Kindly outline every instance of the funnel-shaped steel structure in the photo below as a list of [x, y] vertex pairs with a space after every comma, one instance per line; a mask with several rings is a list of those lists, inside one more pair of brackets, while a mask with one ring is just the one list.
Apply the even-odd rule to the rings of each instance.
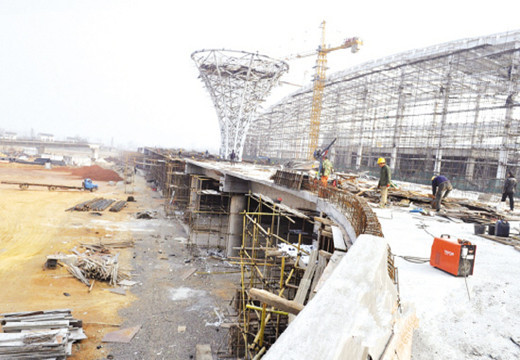
[[228, 159], [232, 150], [236, 155], [236, 159], [241, 160], [245, 139], [251, 122], [255, 115], [258, 106], [267, 96], [282, 74], [288, 71], [288, 63], [257, 54], [240, 51], [226, 50], [202, 50], [194, 52], [191, 56], [199, 69], [200, 75], [210, 94], [217, 112], [220, 127], [221, 137], [220, 156]]

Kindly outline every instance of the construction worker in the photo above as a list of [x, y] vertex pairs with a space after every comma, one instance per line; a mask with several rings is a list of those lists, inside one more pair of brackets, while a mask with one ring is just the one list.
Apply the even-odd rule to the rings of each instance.
[[323, 162], [322, 171], [323, 173], [321, 177], [321, 182], [323, 186], [327, 186], [328, 182], [328, 178], [333, 171], [333, 165], [331, 161], [329, 160], [327, 156], [324, 156], [323, 159], [324, 159]]
[[235, 161], [236, 155], [235, 151], [234, 150], [233, 148], [232, 153], [231, 151], [229, 158], [230, 156], [231, 164], [233, 165]]
[[453, 188], [448, 178], [442, 175], [437, 176], [433, 176], [431, 180], [432, 180], [432, 193], [435, 197], [433, 205], [438, 213], [439, 213], [442, 199], [446, 198]]
[[388, 189], [391, 183], [391, 170], [387, 164], [385, 158], [380, 157], [377, 161], [377, 164], [381, 167], [380, 178], [378, 185], [378, 187], [380, 190], [381, 197], [380, 202], [381, 209], [387, 205], [387, 201]]
[[506, 198], [509, 198], [510, 210], [513, 211], [514, 209], [514, 194], [516, 190], [517, 185], [517, 181], [511, 171], [508, 171], [508, 176], [505, 181], [504, 184], [502, 194], [501, 202], [505, 202]]

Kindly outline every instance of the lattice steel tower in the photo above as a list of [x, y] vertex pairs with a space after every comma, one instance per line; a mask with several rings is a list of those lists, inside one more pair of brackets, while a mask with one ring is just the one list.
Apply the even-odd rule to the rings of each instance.
[[193, 52], [191, 57], [199, 68], [200, 76], [210, 94], [217, 112], [221, 135], [220, 156], [227, 159], [233, 149], [238, 159], [242, 159], [243, 147], [248, 130], [260, 102], [264, 101], [271, 90], [281, 75], [288, 71], [289, 66], [285, 62], [257, 54], [240, 51], [226, 50], [202, 50]]

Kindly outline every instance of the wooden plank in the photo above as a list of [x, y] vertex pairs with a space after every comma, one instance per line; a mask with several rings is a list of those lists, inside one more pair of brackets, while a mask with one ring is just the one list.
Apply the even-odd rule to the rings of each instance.
[[319, 217], [314, 217], [314, 220], [318, 222], [320, 222], [327, 225], [335, 225], [335, 222], [327, 218]]
[[186, 280], [197, 271], [197, 268], [193, 267], [191, 267], [184, 271], [184, 272], [182, 276], [182, 280], [184, 281]]
[[334, 248], [341, 251], [346, 251], [347, 247], [341, 231], [339, 227], [335, 226], [332, 226], [333, 239], [334, 243]]
[[313, 250], [310, 255], [308, 264], [306, 269], [304, 275], [299, 283], [298, 290], [294, 299], [294, 301], [298, 303], [303, 305], [309, 289], [311, 284], [312, 278], [314, 274], [316, 267], [316, 262], [318, 255], [318, 250]]
[[197, 344], [196, 347], [196, 360], [213, 360], [213, 358], [210, 344]]
[[41, 315], [24, 316], [14, 317], [15, 316], [5, 318], [1, 322], [2, 325], [8, 322], [32, 321], [36, 321], [59, 320], [71, 320], [73, 319], [71, 315], [67, 314], [43, 314]]
[[0, 354], [2, 347], [17, 346], [24, 346], [33, 343], [38, 342], [39, 345], [50, 345], [61, 344], [67, 336], [67, 329], [56, 329], [58, 330], [39, 331], [35, 331], [20, 333], [21, 332], [13, 333], [0, 333]]
[[8, 322], [1, 327], [5, 333], [16, 332], [23, 330], [46, 329], [69, 328], [69, 320], [50, 320], [48, 321], [32, 321]]
[[[304, 304], [312, 282], [312, 279], [314, 275], [316, 267], [316, 263], [318, 256], [318, 250], [313, 250], [310, 255], [308, 264], [304, 274], [299, 284], [297, 292], [293, 301], [299, 304]], [[289, 323], [294, 319], [294, 315], [289, 315]]]
[[249, 292], [250, 297], [256, 300], [259, 300], [266, 304], [282, 311], [297, 315], [304, 307], [303, 305], [296, 302], [288, 300], [277, 295], [261, 289], [251, 288]]
[[323, 230], [325, 229], [321, 230], [320, 231], [322, 236], [331, 238], [333, 237], [333, 233], [331, 231]]
[[333, 254], [328, 252], [324, 250], [319, 250], [319, 258], [326, 258], [324, 259], [329, 260], [332, 256]]
[[514, 246], [516, 245], [520, 245], [520, 241], [517, 240], [511, 237], [502, 237], [493, 235], [483, 234], [479, 234], [479, 236], [483, 237], [490, 240], [501, 243], [501, 244]]
[[356, 195], [359, 196], [366, 192], [374, 190], [377, 186], [376, 184], [375, 186], [373, 186], [367, 189], [365, 189], [357, 193]]
[[[322, 251], [321, 249], [319, 253], [318, 264], [312, 282], [311, 286], [311, 290], [309, 296], [309, 300], [310, 300], [314, 297], [315, 293], [315, 289], [327, 265], [327, 260], [331, 258], [329, 257], [322, 256]], [[332, 257], [332, 253], [324, 252], [331, 255]]]
[[102, 342], [110, 342], [129, 343], [132, 339], [137, 333], [140, 329], [142, 325], [138, 325], [133, 327], [120, 330], [108, 333], [103, 337]]
[[71, 310], [69, 309], [55, 309], [57, 310], [37, 311], [17, 312], [8, 313], [4, 313], [0, 314], [0, 317], [3, 317], [7, 319], [9, 317], [14, 317], [29, 316], [45, 314], [59, 314], [64, 313], [68, 315], [71, 315]]

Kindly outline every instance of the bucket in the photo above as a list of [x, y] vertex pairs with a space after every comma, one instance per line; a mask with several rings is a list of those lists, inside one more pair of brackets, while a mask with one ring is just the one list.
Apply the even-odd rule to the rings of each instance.
[[488, 234], [491, 235], [495, 235], [495, 226], [496, 228], [495, 224], [489, 224], [488, 227]]
[[495, 234], [496, 236], [505, 237], [509, 237], [510, 226], [508, 222], [505, 220], [500, 220], [496, 222], [496, 229]]
[[485, 225], [481, 224], [474, 224], [474, 233], [475, 235], [484, 234], [486, 229]]

